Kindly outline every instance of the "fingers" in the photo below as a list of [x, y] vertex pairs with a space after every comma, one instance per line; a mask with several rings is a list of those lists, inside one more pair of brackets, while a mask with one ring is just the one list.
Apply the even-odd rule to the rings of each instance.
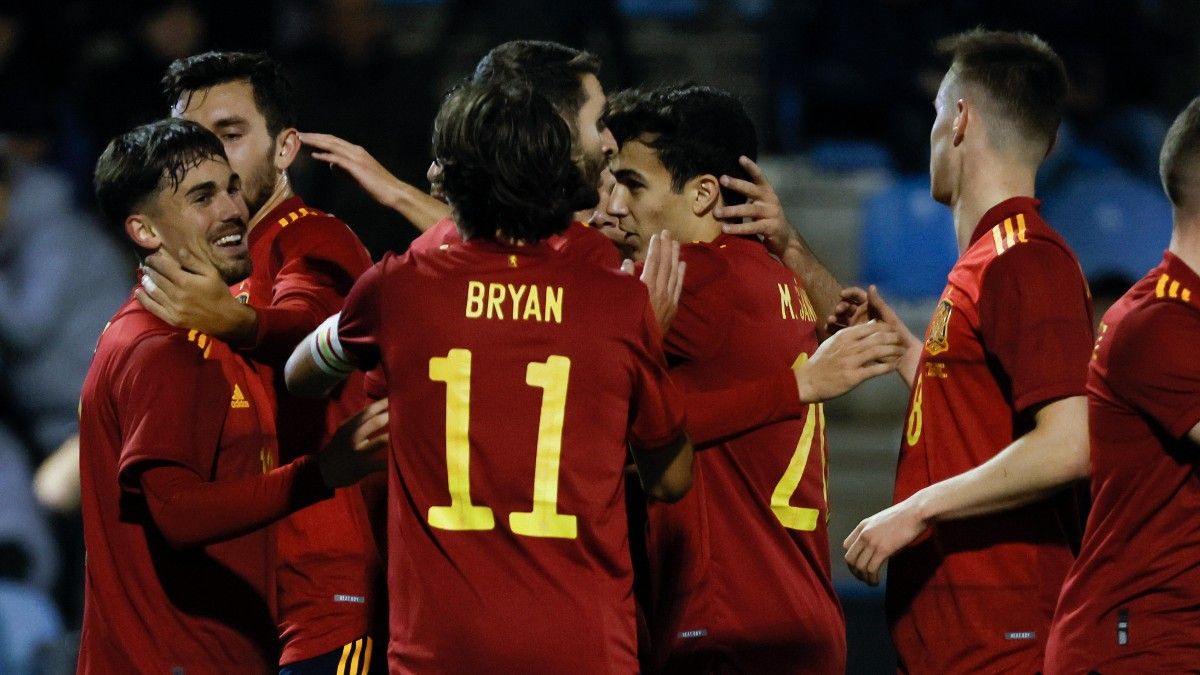
[[719, 180], [720, 184], [724, 187], [739, 193], [750, 199], [758, 201], [763, 199], [766, 195], [766, 191], [758, 184], [738, 178], [726, 175], [722, 175]]
[[361, 454], [371, 454], [378, 451], [383, 450], [389, 447], [390, 439], [390, 434], [384, 433], [368, 439], [355, 446], [355, 451]]
[[778, 209], [775, 205], [763, 202], [747, 202], [737, 205], [717, 207], [714, 211], [714, 217], [722, 219], [749, 218], [755, 220], [763, 220], [769, 218], [774, 218], [778, 216]]
[[167, 280], [171, 286], [180, 284], [187, 274], [180, 264], [177, 258], [164, 248], [160, 248], [157, 252], [147, 257], [144, 262], [144, 266], [160, 275], [153, 280], [160, 287], [164, 286], [163, 279]]
[[174, 314], [166, 307], [143, 289], [135, 289], [134, 293], [137, 300], [141, 303], [143, 307], [149, 311], [155, 316], [168, 323], [175, 324], [175, 319]]
[[762, 185], [771, 186], [762, 170], [750, 157], [742, 155], [739, 159], [739, 163], [742, 167], [751, 177], [755, 183]]
[[669, 231], [664, 230], [660, 236], [660, 244], [665, 249], [663, 253], [665, 258], [657, 271], [657, 288], [662, 292], [669, 292], [672, 275], [678, 267], [680, 247], [678, 242], [672, 240]]
[[[661, 263], [661, 250], [660, 235], [656, 234], [651, 236], [643, 263], [643, 267], [640, 279], [649, 286], [657, 280], [658, 268]], [[655, 289], [651, 288], [652, 294]]]
[[298, 135], [302, 144], [317, 148], [327, 152], [331, 152], [338, 148], [343, 148], [348, 147], [352, 144], [336, 136], [330, 134], [307, 132], [300, 132]]
[[[859, 287], [845, 287], [840, 293], [840, 302], [858, 305], [867, 303], [869, 299], [869, 292]], [[875, 288], [872, 284], [871, 288]]]
[[677, 307], [681, 297], [687, 265], [686, 261], [680, 261], [677, 269], [677, 273], [673, 279], [673, 286], [670, 293], [672, 304]]
[[874, 315], [890, 323], [899, 323], [898, 317], [888, 304], [883, 299], [876, 286], [872, 284], [869, 288], [866, 297], [866, 301], [870, 309]]
[[635, 266], [634, 262], [630, 259], [624, 259], [621, 264], [620, 269], [623, 273], [627, 274], [632, 276], [635, 272]]

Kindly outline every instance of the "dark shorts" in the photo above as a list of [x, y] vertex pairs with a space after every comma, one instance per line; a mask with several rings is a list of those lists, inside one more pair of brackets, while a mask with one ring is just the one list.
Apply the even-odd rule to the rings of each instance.
[[374, 639], [367, 637], [363, 637], [320, 656], [282, 666], [279, 671], [279, 675], [367, 675], [371, 673], [386, 674], [386, 645], [377, 649]]

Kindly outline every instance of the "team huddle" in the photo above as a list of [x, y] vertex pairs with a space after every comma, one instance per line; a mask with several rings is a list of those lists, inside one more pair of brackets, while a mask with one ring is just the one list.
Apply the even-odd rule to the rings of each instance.
[[[81, 466], [87, 568], [80, 673], [844, 673], [847, 634], [829, 559], [825, 402], [892, 371], [911, 387], [892, 507], [863, 520], [843, 541], [850, 572], [874, 586], [888, 562], [886, 607], [902, 673], [1175, 672], [1200, 666], [1200, 531], [1188, 523], [1200, 496], [1194, 464], [1200, 437], [1200, 365], [1189, 353], [1200, 325], [1200, 149], [1200, 98], [1178, 117], [1163, 146], [1160, 170], [1176, 223], [1165, 259], [1109, 310], [1093, 336], [1091, 296], [1073, 251], [1039, 214], [1034, 178], [1054, 142], [1068, 86], [1061, 59], [1035, 35], [974, 30], [938, 43], [949, 65], [935, 100], [929, 164], [933, 198], [952, 209], [960, 253], [923, 339], [912, 334], [875, 289], [843, 288], [791, 224], [757, 160], [757, 130], [734, 95], [698, 84], [623, 91], [606, 98], [595, 56], [551, 42], [517, 41], [496, 46], [444, 99], [434, 124], [429, 193], [397, 180], [360, 148], [333, 136], [298, 132], [289, 82], [270, 57], [232, 52], [200, 54], [173, 62], [163, 80], [169, 117], [113, 138], [95, 166], [95, 190], [103, 215], [126, 232], [144, 260], [134, 292], [101, 334], [80, 402]], [[348, 225], [300, 199], [287, 173], [306, 145], [423, 232], [407, 251], [374, 263]]]

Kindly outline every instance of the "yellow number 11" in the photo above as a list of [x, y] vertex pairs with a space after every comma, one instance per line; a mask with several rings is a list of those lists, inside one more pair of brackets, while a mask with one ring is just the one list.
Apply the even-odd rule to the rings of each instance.
[[[532, 510], [509, 514], [509, 527], [515, 533], [527, 536], [575, 539], [577, 535], [576, 516], [557, 513], [563, 425], [571, 359], [556, 354], [544, 361], [527, 364], [526, 384], [543, 390], [536, 454]], [[430, 358], [429, 377], [433, 381], [446, 383], [446, 431], [447, 473], [451, 503], [447, 506], [431, 506], [428, 511], [428, 522], [433, 527], [449, 530], [489, 530], [495, 527], [494, 513], [489, 507], [473, 504], [470, 492], [470, 443], [469, 439], [471, 372], [471, 351], [464, 349], [451, 349], [446, 357]]]

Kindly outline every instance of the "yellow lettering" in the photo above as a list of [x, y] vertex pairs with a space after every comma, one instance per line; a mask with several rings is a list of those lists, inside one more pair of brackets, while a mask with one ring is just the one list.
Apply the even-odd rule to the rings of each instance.
[[493, 283], [488, 283], [488, 292], [486, 318], [491, 319], [495, 313], [495, 318], [502, 319], [504, 318], [501, 304], [505, 294], [504, 285]]
[[562, 324], [562, 305], [563, 291], [562, 287], [551, 288], [547, 286], [546, 291], [545, 307], [546, 305], [545, 321], [551, 321]]
[[536, 289], [529, 293], [527, 299], [524, 311], [521, 318], [527, 320], [533, 318], [540, 322], [542, 318], [540, 302]]
[[469, 281], [466, 308], [466, 318], [478, 318], [482, 315], [483, 307], [484, 286], [481, 282], [475, 281]]
[[816, 322], [817, 320], [815, 310], [810, 300], [805, 291], [796, 287], [797, 295], [798, 295], [801, 307], [801, 318], [808, 321]]
[[528, 290], [528, 286], [522, 284], [515, 287], [511, 284], [507, 285], [508, 292], [512, 300], [512, 308], [511, 315], [513, 319], [520, 319], [520, 309], [519, 304], [526, 291]]
[[792, 298], [790, 290], [786, 284], [777, 284], [780, 296], [781, 308], [781, 315], [783, 319], [795, 319], [797, 318], [792, 305]]

